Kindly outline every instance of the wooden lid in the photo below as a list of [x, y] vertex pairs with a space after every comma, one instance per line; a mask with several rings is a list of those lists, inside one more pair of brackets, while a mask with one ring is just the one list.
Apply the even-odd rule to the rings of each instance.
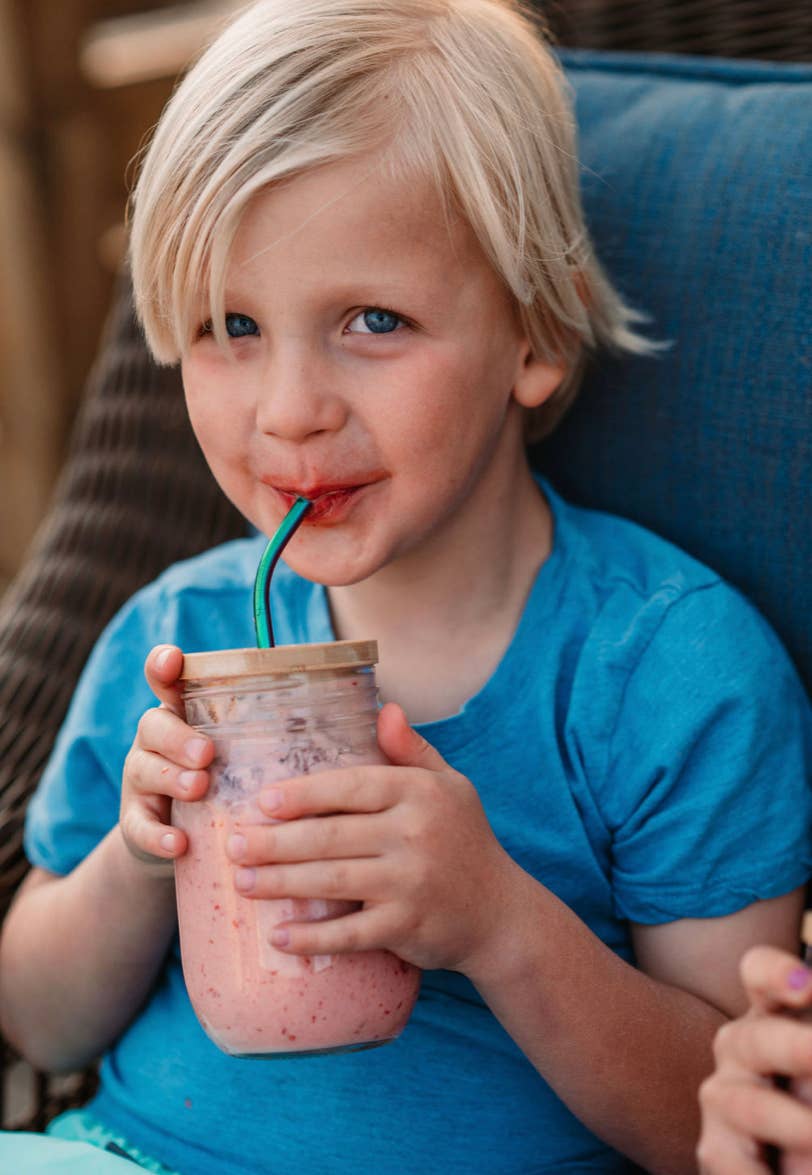
[[325, 643], [279, 646], [269, 649], [252, 648], [223, 650], [185, 655], [180, 676], [181, 680], [250, 676], [341, 668], [357, 668], [374, 665], [378, 658], [377, 641], [340, 641]]

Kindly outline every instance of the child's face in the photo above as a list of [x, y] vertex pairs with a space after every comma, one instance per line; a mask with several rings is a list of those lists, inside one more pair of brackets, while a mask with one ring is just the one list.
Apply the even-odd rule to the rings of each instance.
[[373, 169], [374, 159], [330, 164], [261, 193], [249, 208], [237, 235], [227, 275], [226, 306], [232, 362], [205, 331], [184, 356], [183, 373], [191, 421], [215, 477], [240, 510], [266, 534], [272, 534], [299, 493], [315, 503], [286, 552], [286, 560], [305, 577], [335, 585], [357, 582], [402, 559], [448, 550], [448, 542], [472, 526], [485, 499], [507, 494], [523, 453], [521, 405], [549, 394], [562, 374], [533, 360], [509, 296], [483, 255], [469, 227], [459, 220], [446, 224], [439, 198], [428, 182], [406, 186]]

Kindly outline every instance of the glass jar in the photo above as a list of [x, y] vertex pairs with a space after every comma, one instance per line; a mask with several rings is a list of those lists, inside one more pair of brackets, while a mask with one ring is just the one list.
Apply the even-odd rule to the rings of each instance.
[[269, 939], [280, 922], [331, 919], [357, 908], [354, 903], [311, 899], [253, 899], [242, 896], [234, 887], [234, 866], [224, 851], [227, 838], [242, 825], [276, 822], [262, 813], [256, 799], [261, 788], [284, 779], [346, 766], [386, 762], [376, 742], [377, 693], [374, 672], [376, 642], [339, 642], [186, 655], [182, 675], [187, 723], [212, 739], [216, 748], [207, 795], [197, 802], [173, 802], [173, 823], [188, 835], [188, 851], [176, 863], [176, 886], [183, 972], [190, 999], [204, 1030], [223, 1051], [238, 1056], [285, 1056], [355, 1050], [392, 1041], [404, 1028], [416, 999], [421, 973], [386, 950], [306, 958], [277, 950]]

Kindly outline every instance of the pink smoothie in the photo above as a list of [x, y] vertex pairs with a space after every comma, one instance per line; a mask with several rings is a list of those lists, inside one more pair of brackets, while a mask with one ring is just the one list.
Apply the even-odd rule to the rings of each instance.
[[[227, 838], [238, 826], [269, 822], [256, 803], [261, 788], [275, 782], [333, 768], [384, 762], [375, 737], [376, 693], [374, 674], [364, 667], [331, 666], [311, 672], [290, 670], [278, 677], [208, 677], [200, 684], [191, 672], [185, 698], [187, 721], [213, 738], [217, 754], [210, 770], [210, 786], [204, 801], [173, 804], [173, 822], [188, 833], [189, 849], [176, 864], [176, 886], [184, 977], [193, 1007], [206, 1032], [221, 1049], [234, 1055], [273, 1055], [363, 1048], [395, 1038], [405, 1026], [416, 998], [420, 980], [420, 971], [385, 951], [314, 957], [293, 956], [277, 950], [269, 940], [278, 923], [290, 920], [318, 920], [340, 916], [355, 908], [352, 903], [314, 900], [250, 900], [234, 889], [234, 868], [224, 850]], [[310, 659], [319, 654], [344, 661], [348, 642], [324, 646], [301, 646], [237, 654], [240, 670], [246, 656], [265, 665], [268, 659]], [[350, 646], [365, 655], [369, 645]], [[228, 652], [201, 658], [231, 658]]]
[[204, 801], [184, 806], [182, 824], [190, 838], [190, 849], [176, 866], [184, 975], [192, 1005], [207, 1034], [225, 1052], [236, 1055], [280, 1054], [360, 1048], [394, 1039], [405, 1026], [417, 995], [420, 971], [388, 952], [380, 951], [312, 958], [285, 954], [272, 947], [269, 936], [277, 924], [286, 919], [334, 916], [351, 908], [345, 903], [331, 902], [250, 900], [239, 895], [233, 885], [233, 868], [225, 854], [224, 843], [231, 830], [231, 822], [219, 808]]

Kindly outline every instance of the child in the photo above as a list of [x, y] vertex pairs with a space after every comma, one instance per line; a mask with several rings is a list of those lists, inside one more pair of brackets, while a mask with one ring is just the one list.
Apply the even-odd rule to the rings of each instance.
[[[68, 1069], [104, 1053], [100, 1091], [87, 1110], [55, 1126], [181, 1172], [528, 1172], [684, 1172], [693, 1168], [698, 1126], [697, 1088], [711, 1065], [711, 1040], [720, 1023], [745, 1007], [735, 961], [755, 941], [794, 946], [812, 842], [806, 698], [765, 623], [709, 570], [632, 524], [569, 506], [528, 468], [526, 428], [550, 430], [572, 397], [585, 350], [601, 344], [643, 350], [633, 319], [597, 266], [581, 220], [571, 116], [558, 66], [514, 4], [494, 0], [262, 0], [230, 26], [180, 86], [156, 133], [135, 191], [131, 257], [139, 312], [156, 357], [181, 364], [192, 424], [216, 479], [260, 534], [175, 567], [128, 605], [97, 644], [30, 817], [26, 842], [34, 868], [5, 927], [0, 965], [4, 1030], [39, 1065]], [[385, 947], [425, 970], [420, 1001], [401, 1039], [376, 1051], [263, 1065], [224, 1056], [203, 1035], [185, 995], [176, 940], [172, 864], [188, 847], [170, 820], [169, 799], [203, 800], [213, 749], [184, 724], [177, 682], [183, 652], [252, 645], [251, 584], [264, 543], [300, 493], [314, 502], [273, 581], [272, 607], [278, 643], [376, 637], [380, 648], [380, 744], [391, 765], [320, 774], [264, 797], [279, 824], [233, 847], [235, 887], [250, 898], [312, 895], [356, 900], [362, 908], [340, 920], [279, 926], [274, 943], [298, 956]]]
[[[781, 1148], [783, 1175], [809, 1175], [812, 1168], [812, 972], [794, 955], [761, 946], [748, 951], [741, 963], [741, 976], [751, 1005], [747, 1015], [721, 1029], [716, 1045], [716, 1071], [701, 1087], [703, 1123], [699, 1152], [704, 1175], [758, 1175], [769, 1170], [766, 1146]], [[788, 1090], [775, 1087], [773, 1074], [792, 1079]]]

